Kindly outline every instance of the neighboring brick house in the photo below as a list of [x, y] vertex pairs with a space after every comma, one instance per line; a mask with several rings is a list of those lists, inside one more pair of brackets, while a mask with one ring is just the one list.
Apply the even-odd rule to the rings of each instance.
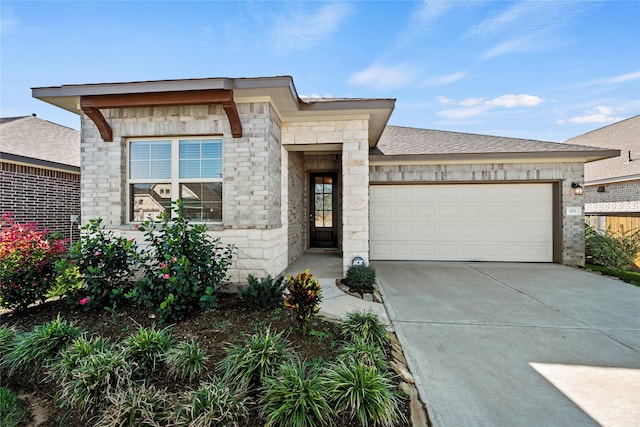
[[0, 209], [2, 213], [13, 212], [15, 219], [20, 222], [35, 222], [53, 232], [59, 232], [67, 239], [73, 236], [74, 240], [79, 237], [78, 224], [73, 225], [70, 220], [71, 215], [80, 215], [80, 132], [33, 116], [0, 118]]
[[182, 197], [193, 220], [207, 222], [210, 233], [236, 245], [238, 252], [230, 280], [243, 281], [247, 274], [278, 275], [307, 250], [340, 251], [345, 269], [357, 255], [366, 259], [533, 261], [580, 265], [584, 264], [583, 197], [575, 194], [571, 184], [583, 183], [583, 163], [616, 155], [619, 151], [536, 141], [386, 126], [395, 105], [395, 99], [300, 99], [291, 77], [223, 78], [56, 86], [33, 89], [33, 96], [82, 116], [82, 222], [100, 215], [107, 227], [129, 237], [141, 237], [135, 223], [166, 208], [171, 201]]
[[638, 115], [570, 139], [568, 143], [602, 147], [621, 150], [621, 156], [592, 162], [585, 165], [585, 215], [594, 217], [590, 221], [601, 230], [609, 230], [617, 232], [640, 229], [640, 115]]

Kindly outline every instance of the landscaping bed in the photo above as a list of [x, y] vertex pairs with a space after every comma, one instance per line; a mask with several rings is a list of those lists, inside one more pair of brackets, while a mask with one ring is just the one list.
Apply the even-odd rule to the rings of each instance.
[[[162, 364], [141, 382], [164, 391], [167, 395], [176, 397], [190, 388], [194, 389], [213, 376], [220, 376], [219, 363], [225, 356], [228, 347], [233, 344], [240, 345], [249, 336], [269, 327], [274, 334], [281, 332], [290, 344], [291, 350], [303, 361], [322, 359], [324, 366], [338, 358], [343, 341], [343, 337], [340, 324], [325, 321], [317, 318], [310, 324], [308, 334], [302, 333], [297, 326], [295, 317], [291, 311], [282, 307], [269, 310], [257, 310], [246, 307], [237, 294], [220, 294], [217, 309], [193, 313], [177, 323], [159, 326], [154, 313], [135, 305], [122, 306], [114, 310], [84, 311], [80, 307], [71, 309], [63, 300], [49, 302], [31, 307], [22, 313], [8, 312], [0, 315], [0, 326], [12, 327], [21, 332], [31, 331], [34, 327], [54, 320], [59, 315], [79, 328], [89, 336], [105, 337], [114, 343], [120, 342], [140, 329], [154, 326], [159, 330], [168, 326], [175, 342], [193, 340], [202, 346], [208, 357], [204, 371], [192, 380], [169, 378]], [[87, 425], [87, 420], [80, 420], [78, 411], [70, 413], [57, 407], [59, 390], [54, 382], [48, 380], [44, 372], [36, 372], [32, 381], [27, 381], [24, 375], [9, 375], [6, 366], [1, 373], [1, 386], [7, 386], [22, 396], [28, 396], [27, 400], [31, 410], [31, 425], [48, 426], [65, 425], [70, 427]], [[267, 420], [260, 409], [258, 391], [253, 389], [249, 394], [252, 403], [248, 405], [249, 414], [238, 423], [243, 426], [264, 426]], [[409, 426], [409, 405], [403, 394], [398, 391], [401, 420], [395, 426]], [[342, 412], [334, 419], [336, 427], [359, 425], [348, 416], [348, 412]], [[398, 390], [399, 380], [393, 377], [393, 389]], [[387, 356], [391, 353], [387, 347]]]

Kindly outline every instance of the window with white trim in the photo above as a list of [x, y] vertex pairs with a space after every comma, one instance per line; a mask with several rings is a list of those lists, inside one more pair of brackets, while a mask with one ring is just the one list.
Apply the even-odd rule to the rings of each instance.
[[171, 206], [171, 202], [181, 198], [184, 203], [185, 214], [195, 222], [222, 222], [222, 187], [223, 183], [222, 166], [222, 139], [213, 137], [201, 138], [134, 139], [129, 141], [128, 149], [129, 153], [128, 183], [129, 199], [129, 221], [136, 222], [153, 219]]

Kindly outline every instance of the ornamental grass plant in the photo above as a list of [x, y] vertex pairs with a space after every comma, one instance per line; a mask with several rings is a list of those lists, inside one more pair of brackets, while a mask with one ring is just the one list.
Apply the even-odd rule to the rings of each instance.
[[206, 363], [209, 358], [204, 349], [198, 342], [193, 340], [189, 341], [182, 341], [170, 348], [164, 353], [163, 360], [167, 368], [167, 372], [170, 377], [176, 379], [187, 379], [191, 380], [196, 377], [202, 375], [206, 368]]
[[342, 332], [346, 339], [354, 341], [359, 339], [363, 341], [367, 344], [371, 344], [376, 345], [383, 349], [389, 344], [389, 333], [385, 325], [380, 321], [379, 317], [370, 311], [354, 311], [347, 314], [347, 318], [342, 325]]

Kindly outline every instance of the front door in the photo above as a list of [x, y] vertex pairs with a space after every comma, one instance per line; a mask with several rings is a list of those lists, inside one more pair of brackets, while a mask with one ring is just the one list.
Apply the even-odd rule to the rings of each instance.
[[310, 246], [313, 248], [332, 248], [337, 247], [337, 175], [334, 173], [318, 173], [310, 175], [310, 182], [311, 186], [310, 191], [311, 196], [310, 217]]

